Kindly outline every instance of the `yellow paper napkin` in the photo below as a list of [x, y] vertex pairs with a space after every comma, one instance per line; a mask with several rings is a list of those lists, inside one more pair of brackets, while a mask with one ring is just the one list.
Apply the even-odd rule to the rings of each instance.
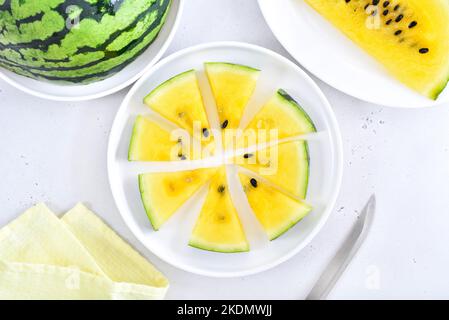
[[163, 299], [168, 288], [168, 281], [164, 276], [88, 209], [80, 204], [59, 219], [43, 203], [31, 208], [18, 218], [0, 230], [0, 299]]

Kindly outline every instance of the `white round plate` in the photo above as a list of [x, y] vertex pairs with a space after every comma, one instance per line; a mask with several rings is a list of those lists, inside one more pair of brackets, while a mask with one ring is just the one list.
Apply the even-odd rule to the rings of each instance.
[[333, 87], [347, 94], [368, 102], [385, 106], [409, 108], [425, 107], [439, 105], [449, 101], [449, 89], [446, 88], [436, 102], [413, 91], [389, 75], [383, 67], [350, 40], [321, 16], [303, 0], [258, 0], [262, 12], [273, 33], [285, 48], [299, 63], [316, 76]]
[[[323, 225], [332, 210], [339, 190], [342, 173], [342, 145], [338, 125], [332, 110], [327, 100], [313, 80], [295, 64], [283, 57], [269, 50], [252, 45], [232, 42], [221, 42], [197, 46], [180, 51], [162, 60], [154, 66], [135, 84], [124, 100], [117, 114], [111, 131], [108, 149], [108, 173], [112, 192], [118, 208], [125, 222], [138, 239], [151, 251], [165, 261], [184, 270], [203, 275], [221, 277], [241, 276], [256, 273], [273, 267], [288, 259], [305, 247]], [[309, 190], [307, 199], [314, 207], [313, 212], [281, 237], [271, 242], [266, 240], [260, 227], [252, 214], [239, 212], [251, 249], [249, 253], [222, 254], [200, 250], [188, 246], [188, 241], [207, 189], [207, 185], [177, 213], [157, 232], [153, 231], [140, 199], [137, 174], [155, 170], [151, 163], [131, 163], [127, 161], [128, 148], [133, 125], [136, 115], [151, 112], [143, 103], [143, 99], [152, 89], [165, 80], [184, 71], [194, 68], [198, 72], [200, 84], [209, 116], [214, 104], [202, 63], [210, 61], [224, 61], [252, 66], [262, 70], [254, 96], [249, 105], [261, 107], [275, 92], [278, 88], [282, 88], [295, 97], [312, 118], [319, 132], [309, 142], [311, 161], [311, 170]], [[212, 125], [216, 128], [219, 122], [211, 120]]]
[[90, 84], [84, 85], [61, 85], [49, 82], [39, 81], [22, 76], [16, 74], [0, 67], [0, 78], [4, 80], [13, 86], [29, 94], [46, 99], [60, 101], [82, 101], [100, 98], [122, 90], [136, 81], [159, 60], [166, 50], [171, 42], [178, 27], [184, 4], [184, 0], [172, 0], [172, 4], [165, 23], [162, 28], [157, 38], [149, 47], [146, 51], [141, 54], [138, 58], [116, 74], [104, 80]]

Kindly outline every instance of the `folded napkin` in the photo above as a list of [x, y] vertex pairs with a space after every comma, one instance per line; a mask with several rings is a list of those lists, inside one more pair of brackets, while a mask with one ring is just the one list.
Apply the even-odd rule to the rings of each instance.
[[72, 209], [59, 220], [43, 203], [31, 208], [18, 218], [0, 230], [0, 299], [163, 299], [168, 288], [168, 280], [153, 266], [122, 239], [93, 213], [81, 204]]

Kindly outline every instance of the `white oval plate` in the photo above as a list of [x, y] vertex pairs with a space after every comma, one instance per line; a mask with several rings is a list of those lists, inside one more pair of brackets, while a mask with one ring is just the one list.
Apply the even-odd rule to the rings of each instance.
[[415, 108], [439, 105], [449, 101], [449, 89], [446, 88], [436, 102], [424, 97], [410, 89], [392, 77], [373, 59], [321, 16], [303, 0], [258, 0], [262, 12], [273, 33], [285, 48], [299, 63], [316, 76], [333, 87], [347, 94], [368, 102], [391, 107]]
[[[151, 251], [165, 261], [184, 270], [203, 275], [219, 277], [241, 276], [256, 273], [273, 267], [290, 258], [308, 244], [324, 224], [334, 205], [339, 190], [342, 173], [342, 147], [339, 128], [332, 110], [327, 100], [313, 80], [295, 64], [283, 57], [269, 50], [252, 45], [232, 42], [221, 42], [197, 46], [180, 51], [160, 61], [137, 82], [125, 98], [117, 114], [111, 131], [108, 149], [108, 171], [112, 192], [118, 208], [125, 222], [138, 239]], [[133, 125], [136, 115], [151, 112], [143, 103], [143, 97], [160, 83], [169, 78], [184, 71], [195, 68], [198, 72], [201, 87], [208, 111], [214, 104], [203, 68], [203, 63], [209, 61], [222, 61], [238, 63], [252, 66], [262, 70], [255, 94], [250, 104], [261, 104], [274, 94], [276, 89], [283, 88], [298, 100], [314, 121], [320, 133], [309, 142], [311, 155], [311, 173], [308, 200], [315, 208], [311, 214], [278, 239], [271, 242], [266, 241], [253, 215], [240, 215], [252, 250], [247, 253], [230, 254], [214, 253], [196, 249], [188, 246], [188, 240], [207, 188], [203, 188], [186, 206], [177, 213], [157, 232], [153, 231], [141, 202], [138, 185], [137, 174], [154, 170], [151, 163], [131, 163], [127, 161], [128, 148]]]
[[39, 81], [19, 75], [4, 69], [0, 67], [0, 78], [4, 80], [13, 86], [29, 94], [46, 99], [60, 101], [82, 101], [100, 98], [122, 90], [136, 81], [159, 60], [166, 50], [171, 42], [178, 27], [184, 4], [184, 0], [173, 0], [169, 13], [163, 26], [157, 38], [146, 51], [141, 54], [137, 59], [113, 76], [101, 81], [86, 85], [59, 85], [51, 82]]

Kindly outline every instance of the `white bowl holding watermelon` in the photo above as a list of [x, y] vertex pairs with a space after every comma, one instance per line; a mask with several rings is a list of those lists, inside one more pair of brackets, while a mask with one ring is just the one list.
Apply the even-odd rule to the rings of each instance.
[[[97, 99], [114, 93], [125, 88], [135, 82], [155, 63], [159, 60], [168, 47], [177, 29], [182, 12], [184, 0], [148, 1], [144, 0], [132, 1], [127, 0], [123, 1], [88, 2], [82, 1], [62, 1], [55, 7], [54, 1], [46, 7], [43, 0], [41, 9], [32, 3], [25, 2], [13, 11], [10, 7], [11, 2], [6, 2], [0, 9], [11, 22], [7, 32], [3, 32], [0, 37], [0, 78], [17, 88], [27, 93], [41, 98], [60, 101], [79, 101]], [[41, 19], [51, 15], [54, 19]], [[20, 19], [14, 15], [21, 15]]]
[[309, 0], [257, 0], [267, 23], [279, 41], [300, 64], [316, 76], [333, 87], [349, 95], [372, 103], [391, 107], [416, 108], [446, 105], [449, 101], [449, 90], [447, 86], [449, 75], [449, 45], [447, 39], [449, 27], [449, 5], [447, 1], [431, 0], [427, 1], [415, 0], [377, 1], [331, 1]]
[[[323, 226], [332, 211], [339, 191], [342, 175], [342, 142], [337, 122], [331, 107], [322, 92], [309, 76], [291, 61], [267, 49], [244, 43], [220, 42], [191, 47], [175, 53], [156, 64], [134, 85], [124, 100], [117, 114], [110, 134], [108, 150], [108, 173], [113, 196], [124, 221], [137, 238], [158, 257], [179, 268], [197, 274], [216, 277], [232, 277], [248, 275], [269, 269], [289, 259], [307, 245]], [[285, 141], [279, 145], [278, 170], [271, 177], [237, 160], [259, 159], [260, 149], [245, 148], [243, 153], [231, 151], [227, 142], [219, 137], [232, 128], [259, 128], [260, 124], [280, 128], [278, 138]], [[186, 136], [171, 135], [178, 128], [189, 130], [192, 118], [202, 119], [200, 135], [215, 146], [213, 155], [197, 157], [182, 149]], [[177, 151], [170, 157], [168, 149]], [[262, 150], [272, 150], [273, 144]]]

